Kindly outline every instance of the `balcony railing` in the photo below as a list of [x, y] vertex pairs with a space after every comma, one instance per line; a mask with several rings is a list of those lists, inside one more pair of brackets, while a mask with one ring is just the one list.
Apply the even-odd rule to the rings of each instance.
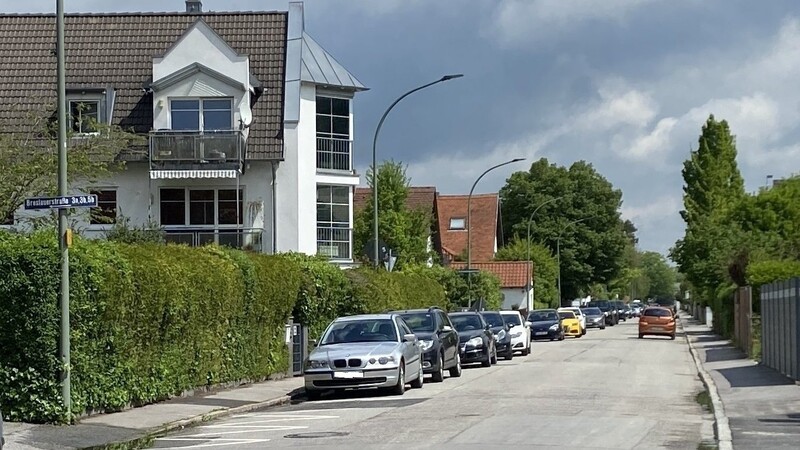
[[322, 137], [316, 137], [317, 161], [317, 169], [339, 171], [347, 171], [349, 172], [353, 170], [352, 140]]
[[221, 229], [219, 230], [166, 230], [165, 238], [167, 242], [180, 243], [195, 247], [212, 244], [257, 252], [263, 252], [263, 230], [257, 229]]
[[326, 227], [317, 227], [317, 254], [323, 256], [333, 259], [348, 260], [352, 259], [352, 229], [348, 228]]
[[246, 143], [242, 132], [238, 130], [198, 131], [176, 130], [161, 130], [150, 132], [149, 147], [149, 155], [152, 169], [173, 168], [202, 169], [215, 169], [224, 168], [241, 170], [246, 152]]

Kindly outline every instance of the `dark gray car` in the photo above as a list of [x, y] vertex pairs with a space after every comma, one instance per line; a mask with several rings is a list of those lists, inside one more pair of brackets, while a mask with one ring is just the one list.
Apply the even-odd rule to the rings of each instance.
[[606, 316], [603, 311], [596, 307], [585, 307], [580, 309], [586, 317], [586, 328], [598, 328], [602, 330], [606, 328]]

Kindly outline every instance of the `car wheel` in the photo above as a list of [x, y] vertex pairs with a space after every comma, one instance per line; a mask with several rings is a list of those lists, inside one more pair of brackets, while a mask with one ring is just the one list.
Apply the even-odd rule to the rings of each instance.
[[306, 396], [309, 401], [316, 401], [320, 399], [321, 397], [321, 391], [317, 390], [306, 390]]
[[601, 327], [600, 325], [600, 330], [605, 330], [606, 326], [604, 323]]
[[588, 329], [584, 328], [582, 330], [582, 335], [586, 335], [587, 334], [587, 330]]
[[406, 382], [405, 373], [405, 364], [402, 360], [399, 368], [398, 379], [397, 383], [392, 389], [392, 393], [396, 395], [403, 395], [405, 392], [405, 386]]
[[449, 369], [449, 371], [450, 377], [457, 378], [461, 376], [462, 372], [462, 368], [460, 359], [460, 355], [458, 352], [456, 355], [456, 362], [454, 366]]
[[422, 365], [420, 361], [420, 366], [417, 378], [410, 383], [410, 386], [414, 389], [419, 389], [423, 387], [424, 381], [424, 375]]
[[444, 379], [444, 363], [443, 358], [441, 353], [439, 353], [437, 359], [437, 367], [436, 371], [432, 375], [432, 382], [442, 382]]
[[560, 334], [560, 335], [558, 339], [559, 341], [563, 341], [565, 339], [565, 335], [563, 331]]
[[639, 339], [643, 339], [644, 336], [645, 335], [640, 333], [638, 336]]
[[491, 349], [487, 348], [485, 359], [481, 360], [481, 365], [484, 367], [490, 367], [492, 363], [491, 360]]
[[675, 334], [671, 334], [673, 335], [670, 335], [670, 339], [673, 340], [675, 340], [675, 336], [676, 338]]
[[498, 363], [498, 359], [497, 350], [496, 346], [493, 346], [491, 362], [491, 364], [496, 364]]
[[509, 348], [505, 355], [505, 360], [512, 360], [513, 358], [513, 349], [509, 344]]

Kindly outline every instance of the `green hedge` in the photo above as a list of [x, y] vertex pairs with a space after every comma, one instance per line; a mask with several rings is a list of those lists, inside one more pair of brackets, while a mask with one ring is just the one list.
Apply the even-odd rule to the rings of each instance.
[[[288, 351], [283, 343], [284, 323], [294, 306], [303, 276], [299, 265], [283, 257], [248, 254], [211, 247], [196, 249], [174, 245], [132, 245], [79, 241], [71, 252], [72, 397], [73, 411], [111, 410], [160, 400], [188, 389], [231, 381], [260, 378], [287, 369]], [[66, 420], [56, 382], [60, 366], [57, 357], [59, 321], [58, 299], [59, 263], [55, 240], [42, 235], [12, 237], [5, 234], [0, 240], [0, 310], [4, 311], [0, 328], [0, 403], [9, 419], [38, 422]]]

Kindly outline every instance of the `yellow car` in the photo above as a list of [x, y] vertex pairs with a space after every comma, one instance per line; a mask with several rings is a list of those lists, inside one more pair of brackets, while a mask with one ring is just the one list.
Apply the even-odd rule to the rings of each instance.
[[573, 336], [579, 338], [583, 335], [583, 331], [579, 320], [576, 316], [574, 312], [570, 311], [558, 311], [559, 318], [560, 318], [562, 327], [565, 335], [569, 336]]

